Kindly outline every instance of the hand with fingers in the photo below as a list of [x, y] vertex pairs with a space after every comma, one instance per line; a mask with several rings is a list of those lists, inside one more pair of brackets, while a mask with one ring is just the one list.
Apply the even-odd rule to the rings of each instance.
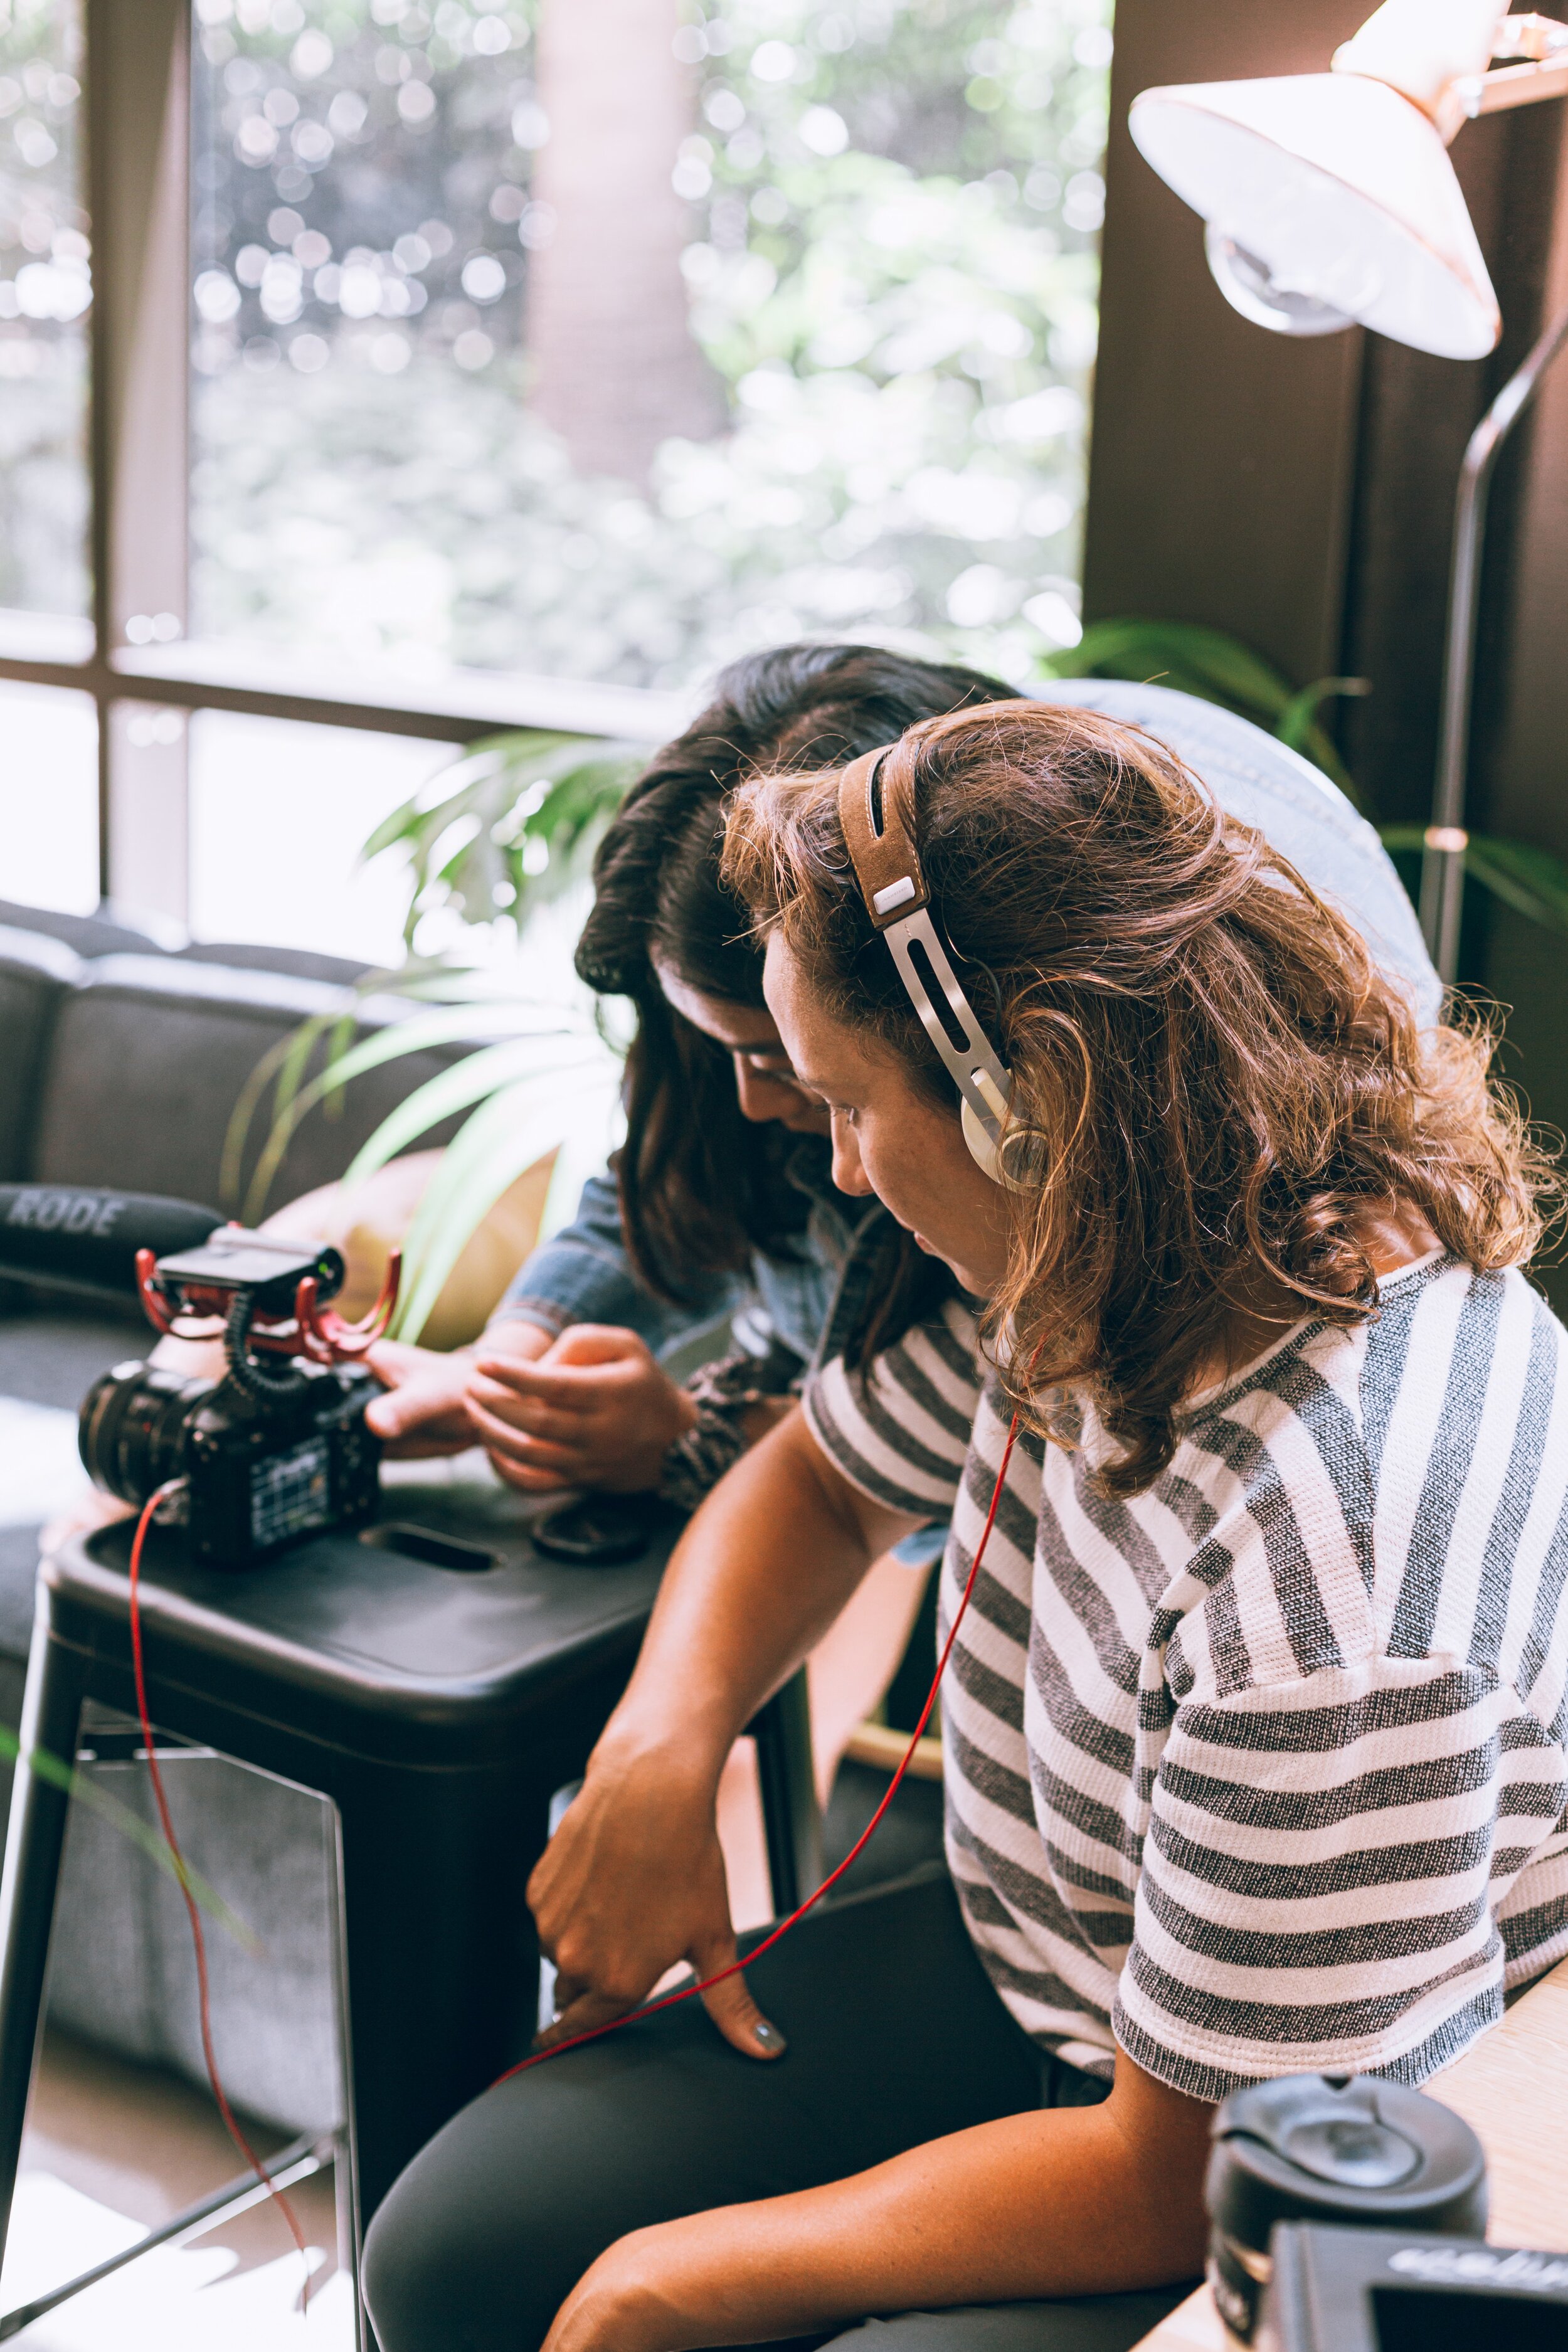
[[[669, 1969], [684, 1961], [700, 1980], [719, 1973], [737, 1958], [724, 1864], [715, 1825], [713, 1776], [693, 1771], [684, 1759], [630, 1746], [622, 1753], [613, 1727], [591, 1759], [584, 1785], [532, 1873], [527, 1892], [542, 1948], [557, 1967], [557, 2016], [535, 2046], [550, 2047], [636, 2010]], [[739, 1972], [701, 1996], [709, 2015], [725, 2039], [748, 2057], [771, 2060], [784, 2054], [784, 2038], [760, 2012]]]
[[629, 1494], [658, 1487], [668, 1450], [695, 1422], [695, 1407], [683, 1390], [661, 1370], [646, 1343], [631, 1329], [582, 1323], [567, 1328], [536, 1361], [523, 1360], [509, 1348], [484, 1346], [469, 1364], [466, 1397], [469, 1441], [483, 1444], [500, 1477], [530, 1493], [581, 1486]]
[[[370, 1349], [366, 1361], [387, 1391], [367, 1408], [366, 1423], [394, 1458], [425, 1458], [464, 1452], [479, 1442], [468, 1421], [465, 1399], [475, 1360], [472, 1349], [447, 1353], [383, 1339]], [[539, 1326], [521, 1319], [492, 1327], [480, 1345], [521, 1362], [545, 1354], [554, 1336]]]

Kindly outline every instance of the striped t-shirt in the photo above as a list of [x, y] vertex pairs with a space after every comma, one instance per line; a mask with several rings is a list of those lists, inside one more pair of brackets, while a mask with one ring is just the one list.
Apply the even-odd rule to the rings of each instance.
[[[1118, 2042], [1159, 2080], [1204, 2100], [1265, 2075], [1341, 2067], [1422, 2082], [1500, 2015], [1503, 1997], [1568, 1951], [1568, 1335], [1518, 1271], [1484, 1276], [1438, 1255], [1384, 1280], [1380, 1317], [1353, 1329], [1309, 1321], [1185, 1416], [1173, 1463], [1133, 1499], [1107, 1499], [1089, 1476], [1109, 1444], [1088, 1405], [1072, 1452], [1022, 1434], [943, 1692], [948, 1855], [973, 1939], [1003, 2000], [1028, 2032], [1077, 2065], [1109, 2074]], [[955, 1303], [858, 1375], [831, 1363], [808, 1389], [805, 1412], [819, 1444], [858, 1489], [900, 1510], [953, 1517], [941, 1594], [944, 1636], [968, 1575], [1002, 1455], [1007, 1416], [969, 1314]]]

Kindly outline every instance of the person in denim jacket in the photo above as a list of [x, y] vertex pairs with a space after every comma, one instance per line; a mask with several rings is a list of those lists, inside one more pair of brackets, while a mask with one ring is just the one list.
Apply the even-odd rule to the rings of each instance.
[[[384, 1344], [372, 1360], [392, 1391], [371, 1409], [372, 1424], [400, 1451], [454, 1449], [480, 1439], [501, 1477], [521, 1487], [658, 1488], [688, 1507], [780, 1415], [810, 1362], [887, 1346], [931, 1301], [934, 1274], [876, 1204], [852, 1201], [831, 1187], [823, 1109], [795, 1086], [761, 992], [761, 965], [717, 879], [723, 797], [742, 777], [771, 766], [834, 764], [893, 738], [916, 719], [1014, 692], [992, 679], [867, 648], [809, 646], [751, 656], [723, 674], [711, 707], [649, 767], [605, 837], [596, 866], [597, 898], [577, 953], [578, 971], [600, 992], [631, 996], [640, 1020], [627, 1070], [628, 1140], [613, 1173], [589, 1181], [575, 1219], [524, 1263], [478, 1350], [458, 1359]], [[1226, 810], [1259, 828], [1321, 894], [1352, 919], [1381, 965], [1405, 982], [1423, 1024], [1436, 1020], [1441, 995], [1408, 900], [1373, 831], [1322, 773], [1275, 739], [1225, 709], [1161, 686], [1087, 679], [1055, 683], [1048, 699], [1089, 707], [1155, 735], [1208, 783]], [[736, 1352], [679, 1383], [660, 1364], [728, 1321]]]
[[[721, 675], [711, 704], [639, 779], [603, 841], [595, 863], [595, 903], [576, 953], [578, 971], [601, 993], [629, 996], [638, 1013], [625, 1086], [628, 1136], [609, 1173], [589, 1181], [574, 1220], [525, 1262], [478, 1348], [453, 1358], [384, 1342], [371, 1358], [389, 1393], [371, 1408], [371, 1423], [397, 1453], [453, 1451], [480, 1440], [503, 1480], [530, 1492], [567, 1486], [658, 1491], [688, 1508], [784, 1411], [830, 1330], [835, 1348], [891, 1337], [896, 1320], [927, 1309], [946, 1278], [881, 1210], [832, 1187], [826, 1111], [795, 1083], [761, 992], [762, 963], [718, 877], [724, 799], [739, 781], [772, 767], [837, 765], [923, 718], [1011, 695], [1011, 688], [978, 673], [861, 646], [799, 646], [744, 658]], [[726, 1344], [731, 1351], [681, 1380], [665, 1367]]]

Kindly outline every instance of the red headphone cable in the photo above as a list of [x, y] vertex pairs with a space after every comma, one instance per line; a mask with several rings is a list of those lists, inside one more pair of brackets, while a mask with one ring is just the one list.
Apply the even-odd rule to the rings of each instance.
[[887, 1790], [870, 1821], [846, 1856], [805, 1900], [747, 1954], [708, 1978], [681, 1986], [659, 1999], [531, 2054], [502, 2074], [492, 2087], [563, 2053], [701, 1995], [753, 1964], [773, 1948], [842, 1878], [863, 1852], [886, 1814], [904, 1778], [931, 1717], [956, 1637], [969, 1605], [994, 1523], [1018, 1430], [1018, 1413], [1013, 1413], [983, 1531], [921, 1716]]
[[[998, 1511], [1018, 1428], [1018, 1415], [1013, 1414], [981, 1538], [924, 1706], [900, 1760], [869, 1822], [847, 1854], [809, 1896], [748, 1953], [706, 1979], [686, 1984], [651, 2002], [527, 2056], [497, 2078], [497, 2084], [564, 2053], [704, 1994], [763, 1958], [832, 1890], [863, 1853], [890, 1807], [930, 1720], [954, 1643], [971, 1601]], [[233, 2113], [221, 2079], [213, 2042], [205, 1933], [170, 1812], [156, 1755], [145, 1683], [140, 1612], [140, 1571], [146, 1535], [158, 1508], [183, 1483], [177, 1480], [157, 1489], [142, 1508], [132, 1542], [129, 1572], [129, 1618], [138, 1713], [163, 1835], [173, 1861], [189, 1920], [197, 1971], [202, 2046], [208, 2078], [218, 2110], [234, 2143], [281, 2212], [307, 2269], [305, 2300], [309, 2295], [308, 2255], [303, 2233], [287, 2196], [272, 2183]]]
[[174, 1830], [157, 1758], [145, 1684], [140, 1611], [140, 1571], [146, 1536], [159, 1507], [184, 1486], [183, 1480], [173, 1480], [156, 1489], [142, 1508], [132, 1540], [129, 1569], [129, 1618], [137, 1709], [162, 1832], [174, 1868], [189, 1921], [196, 1967], [202, 2049], [208, 2080], [219, 2114], [236, 2147], [279, 2210], [305, 2266], [306, 2276], [300, 2308], [308, 2308], [310, 2283], [309, 2256], [302, 2229], [285, 2192], [274, 2186], [233, 2112], [220, 2075], [212, 2032], [209, 1977], [204, 1928], [183, 1853]]

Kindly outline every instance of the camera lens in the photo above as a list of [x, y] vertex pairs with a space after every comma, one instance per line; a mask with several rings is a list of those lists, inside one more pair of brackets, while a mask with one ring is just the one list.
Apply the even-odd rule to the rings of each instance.
[[1484, 2234], [1487, 2217], [1486, 2163], [1480, 2142], [1458, 2114], [1406, 2086], [1371, 2077], [1334, 2074], [1277, 2077], [1234, 2091], [1216, 2112], [1205, 2194], [1213, 2224], [1207, 2274], [1230, 2343], [1251, 2345], [1271, 2273], [1270, 2234], [1278, 2222], [1298, 2221], [1468, 2236]]
[[82, 1402], [79, 1426], [79, 1448], [83, 1465], [97, 1486], [138, 1507], [162, 1485], [184, 1472], [187, 1426], [213, 1393], [216, 1384], [209, 1379], [186, 1377], [134, 1360], [113, 1368], [96, 1381]]

